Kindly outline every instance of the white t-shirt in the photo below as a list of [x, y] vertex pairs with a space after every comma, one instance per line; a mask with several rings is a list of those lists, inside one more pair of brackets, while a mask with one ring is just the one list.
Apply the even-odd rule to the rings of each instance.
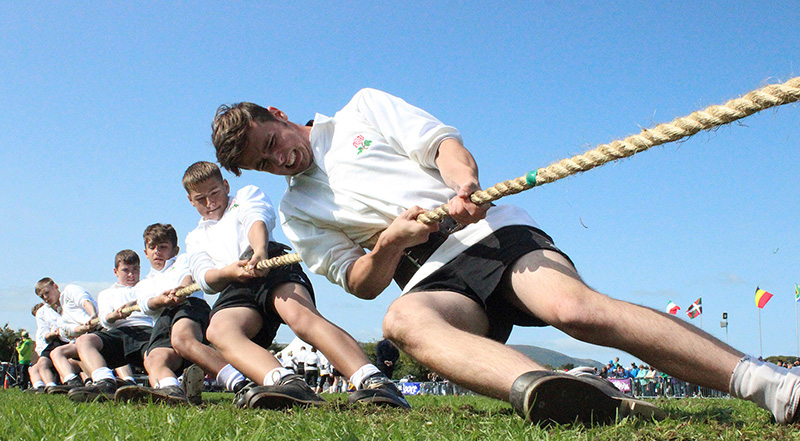
[[87, 300], [96, 306], [95, 301], [87, 291], [77, 285], [69, 284], [64, 287], [60, 293], [61, 315], [59, 328], [61, 337], [63, 341], [68, 341], [76, 336], [75, 329], [91, 320], [91, 315], [83, 309], [83, 303]]
[[36, 344], [35, 349], [40, 356], [42, 352], [48, 344], [45, 338], [46, 334], [55, 331], [59, 329], [60, 314], [51, 308], [48, 304], [45, 304], [38, 309], [35, 316], [37, 328], [35, 339]]
[[129, 317], [110, 323], [106, 320], [108, 314], [128, 303], [137, 299], [134, 291], [134, 287], [126, 286], [115, 282], [112, 286], [102, 291], [98, 295], [98, 314], [101, 324], [107, 329], [119, 327], [130, 327], [137, 326], [152, 327], [154, 322], [153, 318], [140, 311], [134, 311]]
[[316, 352], [310, 352], [305, 356], [305, 360], [304, 364], [305, 370], [318, 370], [319, 368], [320, 359]]
[[201, 219], [195, 229], [187, 235], [185, 241], [187, 253], [190, 257], [189, 264], [193, 278], [206, 294], [215, 294], [217, 292], [206, 283], [205, 275], [208, 270], [221, 268], [239, 260], [239, 258], [250, 245], [248, 234], [253, 225], [258, 221], [264, 221], [270, 240], [272, 236], [272, 230], [275, 226], [276, 216], [270, 199], [257, 187], [250, 185], [239, 190], [234, 197], [230, 198], [228, 206], [221, 220], [211, 220]]
[[[365, 253], [363, 244], [388, 227], [395, 218], [407, 209], [416, 205], [429, 210], [448, 202], [457, 194], [445, 184], [435, 163], [435, 159], [440, 143], [447, 138], [462, 139], [456, 128], [445, 125], [426, 112], [394, 96], [372, 89], [363, 89], [341, 110], [332, 117], [317, 114], [310, 134], [314, 163], [307, 171], [287, 178], [289, 185], [280, 204], [281, 221], [286, 235], [309, 268], [348, 290], [346, 276], [348, 267]], [[404, 288], [406, 292], [422, 279], [497, 229], [510, 225], [537, 225], [523, 209], [503, 204], [490, 209], [486, 218], [451, 235], [430, 257]]]
[[[143, 313], [155, 317], [159, 317], [163, 309], [151, 310], [148, 305], [149, 300], [168, 290], [178, 287], [184, 278], [191, 274], [189, 267], [189, 261], [188, 254], [184, 253], [170, 259], [165, 264], [164, 268], [159, 271], [151, 268], [146, 278], [140, 281], [134, 288], [138, 306]], [[204, 299], [203, 295], [199, 290], [188, 296]]]

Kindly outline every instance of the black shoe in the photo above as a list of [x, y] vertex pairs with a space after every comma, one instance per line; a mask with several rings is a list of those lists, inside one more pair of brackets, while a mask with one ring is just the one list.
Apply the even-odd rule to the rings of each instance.
[[649, 403], [629, 397], [623, 394], [611, 383], [593, 376], [575, 376], [559, 372], [533, 371], [521, 375], [512, 386], [509, 400], [518, 414], [525, 419], [537, 424], [547, 425], [552, 423], [561, 424], [579, 423], [584, 425], [601, 424], [612, 424], [625, 417], [632, 417], [661, 420], [667, 415], [660, 409]]
[[234, 391], [235, 395], [234, 400], [234, 406], [238, 408], [247, 408], [247, 401], [250, 396], [246, 395], [254, 388], [259, 387], [256, 383], [248, 380], [244, 380], [237, 383], [234, 387]]
[[30, 387], [32, 388], [25, 389], [23, 392], [27, 394], [40, 394], [45, 392], [45, 387]]
[[76, 376], [69, 380], [65, 383], [60, 385], [50, 386], [46, 387], [46, 392], [49, 394], [67, 394], [71, 390], [75, 388], [84, 386], [84, 382], [80, 378]]
[[247, 408], [282, 409], [289, 408], [295, 406], [318, 406], [327, 404], [327, 402], [314, 392], [298, 374], [285, 376], [278, 384], [271, 386], [259, 386], [251, 389], [245, 394], [246, 404]]
[[92, 385], [87, 387], [76, 387], [69, 391], [68, 396], [71, 400], [78, 402], [104, 401], [113, 400], [117, 389], [116, 381], [113, 379], [103, 379]]
[[126, 386], [120, 387], [115, 391], [114, 400], [117, 402], [143, 402], [148, 400], [151, 395], [151, 389], [153, 388], [135, 385], [130, 385]]
[[153, 402], [159, 402], [169, 404], [189, 404], [186, 394], [182, 388], [178, 386], [168, 386], [156, 389], [152, 389], [152, 394]]
[[412, 408], [404, 397], [402, 393], [390, 379], [381, 373], [371, 376], [364, 380], [362, 388], [352, 393], [348, 398], [348, 404], [361, 403], [369, 403], [407, 409]]

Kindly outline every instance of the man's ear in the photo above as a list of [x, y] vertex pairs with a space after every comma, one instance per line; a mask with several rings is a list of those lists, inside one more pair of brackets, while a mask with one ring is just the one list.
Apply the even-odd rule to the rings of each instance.
[[282, 111], [274, 107], [268, 107], [267, 110], [276, 118], [284, 121], [288, 121], [288, 118], [286, 114]]

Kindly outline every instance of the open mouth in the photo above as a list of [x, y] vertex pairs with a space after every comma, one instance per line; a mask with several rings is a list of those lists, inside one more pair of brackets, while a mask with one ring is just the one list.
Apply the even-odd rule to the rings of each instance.
[[292, 168], [290, 167], [294, 166], [296, 159], [296, 151], [292, 151], [289, 155], [289, 157], [285, 165], [288, 168]]

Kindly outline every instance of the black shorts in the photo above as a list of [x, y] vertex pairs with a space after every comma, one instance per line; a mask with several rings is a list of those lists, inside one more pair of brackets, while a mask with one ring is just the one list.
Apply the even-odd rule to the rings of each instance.
[[567, 255], [557, 248], [550, 237], [542, 231], [534, 227], [517, 225], [504, 227], [489, 235], [425, 278], [408, 292], [435, 291], [448, 291], [463, 294], [483, 307], [486, 311], [490, 326], [488, 337], [502, 343], [506, 342], [514, 325], [525, 326], [548, 326], [541, 319], [522, 311], [503, 298], [502, 291], [509, 288], [508, 278], [504, 277], [508, 269], [522, 256], [536, 250], [549, 250], [557, 252], [572, 262]]
[[[302, 285], [308, 292], [313, 303], [315, 301], [314, 292], [310, 281], [298, 263], [271, 269], [265, 277], [253, 279], [246, 283], [233, 283], [220, 293], [211, 313], [212, 318], [217, 311], [229, 308], [242, 307], [253, 309], [260, 314], [263, 322], [261, 330], [251, 340], [266, 349], [271, 345], [279, 327], [284, 322], [274, 310], [271, 295], [273, 289], [285, 283], [296, 283]], [[288, 247], [276, 242], [269, 242], [268, 254], [270, 258], [285, 254]], [[241, 259], [249, 259], [247, 252]], [[252, 257], [252, 249], [248, 255]]]
[[124, 326], [93, 332], [102, 340], [103, 348], [99, 351], [106, 361], [106, 365], [110, 368], [116, 368], [130, 363], [143, 368], [143, 361], [150, 339], [152, 328], [145, 326]]
[[68, 344], [59, 339], [57, 339], [47, 344], [47, 345], [44, 350], [43, 350], [39, 356], [43, 358], [50, 358], [50, 353], [56, 348], [63, 345]]
[[184, 318], [194, 321], [200, 326], [203, 337], [203, 343], [208, 343], [205, 339], [205, 333], [209, 325], [211, 308], [205, 300], [195, 297], [188, 297], [184, 302], [169, 308], [164, 309], [159, 317], [155, 321], [147, 351], [149, 353], [152, 349], [159, 348], [172, 348], [171, 339], [171, 332], [172, 328], [177, 321]]

